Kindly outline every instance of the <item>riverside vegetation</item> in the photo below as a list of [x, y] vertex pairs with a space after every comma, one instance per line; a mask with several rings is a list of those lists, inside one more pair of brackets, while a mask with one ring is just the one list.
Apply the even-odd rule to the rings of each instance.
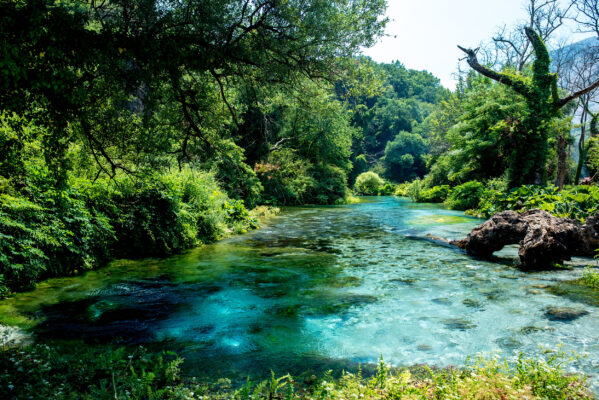
[[14, 398], [91, 399], [228, 399], [232, 400], [261, 399], [345, 399], [358, 398], [370, 400], [379, 399], [445, 399], [449, 398], [472, 399], [592, 399], [582, 376], [567, 374], [564, 366], [568, 359], [561, 353], [548, 355], [546, 361], [527, 359], [521, 356], [511, 365], [496, 358], [489, 359], [479, 358], [470, 361], [464, 368], [432, 369], [422, 366], [409, 369], [393, 369], [381, 359], [376, 370], [369, 374], [344, 372], [335, 378], [330, 372], [317, 381], [310, 376], [294, 378], [288, 375], [277, 377], [272, 373], [271, 379], [253, 382], [250, 378], [237, 389], [231, 388], [231, 381], [225, 378], [208, 383], [181, 375], [180, 366], [183, 360], [170, 352], [152, 353], [143, 348], [125, 348], [87, 347], [86, 352], [75, 354], [58, 347], [38, 345], [8, 353], [5, 348], [0, 353], [0, 382], [6, 390], [5, 394]]
[[[519, 29], [525, 48], [498, 60], [497, 72], [478, 63], [477, 53], [465, 48], [472, 71], [461, 74], [456, 91], [445, 90], [431, 73], [405, 68], [400, 62], [380, 63], [359, 55], [360, 49], [373, 45], [385, 30], [385, 0], [286, 1], [139, 1], [7, 0], [0, 5], [0, 299], [35, 287], [42, 279], [83, 274], [121, 258], [164, 257], [258, 228], [260, 219], [282, 206], [345, 204], [357, 201], [353, 194], [409, 196], [417, 202], [434, 202], [484, 218], [503, 210], [543, 209], [555, 215], [583, 220], [599, 208], [599, 190], [593, 181], [598, 172], [597, 117], [593, 107], [599, 81], [572, 84], [567, 71], [579, 70], [577, 55], [552, 72], [549, 34], [543, 28], [555, 14], [540, 12], [536, 26]], [[553, 357], [546, 362], [521, 359], [510, 369], [493, 360], [480, 360], [467, 368], [410, 375], [407, 371], [390, 371], [382, 362], [373, 378], [349, 374], [303, 386], [287, 376], [232, 389], [186, 381], [179, 373], [181, 359], [170, 353], [157, 354], [139, 349], [86, 348], [78, 351], [55, 346], [3, 347], [0, 356], [0, 381], [14, 398], [196, 398], [441, 398], [588, 398], [583, 377], [568, 375]], [[597, 15], [587, 0], [575, 0], [571, 17], [583, 27], [596, 27]], [[567, 151], [576, 108], [585, 116], [577, 126], [582, 136], [577, 165]], [[597, 274], [588, 268], [579, 282], [597, 290]], [[584, 182], [579, 179], [584, 169], [590, 175]], [[589, 62], [592, 77], [598, 63]], [[557, 7], [555, 0], [540, 7]]]

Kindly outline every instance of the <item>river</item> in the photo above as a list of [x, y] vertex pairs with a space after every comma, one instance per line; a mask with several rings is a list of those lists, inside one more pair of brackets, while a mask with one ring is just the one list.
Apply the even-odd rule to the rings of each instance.
[[[442, 366], [463, 364], [467, 356], [481, 353], [511, 358], [521, 352], [528, 356], [542, 356], [545, 348], [576, 352], [585, 356], [570, 367], [595, 376], [599, 371], [599, 310], [593, 300], [557, 294], [553, 286], [581, 275], [581, 268], [560, 271], [525, 273], [513, 267], [514, 249], [502, 252], [494, 262], [476, 260], [455, 249], [427, 240], [427, 234], [449, 238], [461, 238], [481, 221], [437, 205], [415, 204], [402, 198], [364, 198], [362, 203], [342, 206], [289, 208], [257, 231], [235, 237], [164, 260], [120, 261], [82, 276], [48, 280], [31, 292], [18, 294], [0, 303], [0, 322], [28, 327], [34, 336], [45, 341], [83, 339], [88, 342], [135, 344], [176, 349], [186, 360], [186, 369], [193, 373], [238, 376], [274, 371], [281, 373], [353, 367], [361, 363], [375, 363], [380, 355], [394, 365], [428, 364]], [[582, 308], [589, 313], [572, 321], [551, 320], [545, 311], [551, 306]]]

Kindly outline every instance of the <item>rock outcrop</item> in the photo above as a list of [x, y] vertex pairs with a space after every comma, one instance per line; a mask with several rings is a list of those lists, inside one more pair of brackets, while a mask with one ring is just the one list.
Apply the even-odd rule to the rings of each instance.
[[485, 258], [491, 257], [493, 253], [510, 244], [519, 244], [519, 256], [522, 268], [527, 269], [542, 269], [551, 267], [555, 263], [562, 263], [566, 260], [570, 260], [572, 256], [587, 256], [592, 257], [599, 246], [599, 215], [588, 218], [584, 225], [573, 219], [555, 217], [543, 210], [536, 209], [527, 211], [521, 214], [513, 211], [506, 211], [498, 213], [482, 224], [475, 228], [471, 232], [465, 239], [451, 243], [463, 249], [469, 254]]

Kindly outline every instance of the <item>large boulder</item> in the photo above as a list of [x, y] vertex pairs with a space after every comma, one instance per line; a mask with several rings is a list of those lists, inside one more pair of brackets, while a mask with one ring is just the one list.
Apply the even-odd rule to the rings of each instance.
[[595, 249], [599, 247], [599, 215], [591, 216], [584, 225], [573, 219], [555, 217], [543, 210], [533, 209], [521, 214], [513, 211], [506, 211], [495, 214], [487, 221], [472, 230], [466, 238], [452, 243], [465, 250], [469, 254], [485, 258], [489, 258], [493, 253], [510, 244], [519, 244], [519, 256], [522, 268], [527, 269], [541, 269], [550, 267], [555, 263], [562, 263], [566, 260], [570, 260], [572, 256], [593, 256]]

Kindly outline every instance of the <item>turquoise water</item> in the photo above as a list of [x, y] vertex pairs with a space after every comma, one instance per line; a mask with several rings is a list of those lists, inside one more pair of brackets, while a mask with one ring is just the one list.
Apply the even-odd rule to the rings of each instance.
[[[554, 349], [559, 346], [588, 356], [571, 367], [593, 375], [599, 372], [599, 312], [595, 304], [582, 298], [557, 294], [551, 287], [557, 283], [580, 276], [580, 268], [555, 272], [524, 273], [511, 266], [515, 252], [507, 249], [493, 262], [478, 260], [428, 239], [427, 234], [453, 239], [462, 237], [481, 221], [435, 205], [424, 205], [386, 196], [347, 206], [299, 208], [287, 209], [261, 229], [165, 260], [122, 261], [80, 277], [56, 279], [43, 284], [35, 291], [19, 295], [0, 303], [0, 320], [12, 320], [31, 327], [32, 333], [45, 340], [84, 339], [90, 342], [160, 345], [178, 350], [186, 359], [186, 368], [192, 372], [243, 376], [250, 372], [274, 370], [278, 373], [353, 367], [359, 363], [374, 363], [381, 353], [386, 361], [396, 365], [431, 364], [441, 366], [464, 364], [466, 356], [481, 352], [511, 357], [521, 351], [533, 357], [543, 353], [539, 346]], [[580, 308], [589, 313], [572, 321], [551, 320], [545, 312], [552, 306]]]

